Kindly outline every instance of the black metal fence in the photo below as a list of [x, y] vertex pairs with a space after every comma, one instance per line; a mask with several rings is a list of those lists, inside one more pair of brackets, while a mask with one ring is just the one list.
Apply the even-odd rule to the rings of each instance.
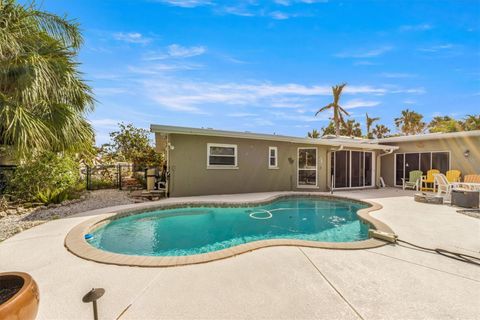
[[[129, 164], [118, 164], [114, 165], [107, 165], [85, 166], [80, 170], [81, 178], [85, 183], [87, 190], [110, 189], [142, 189], [146, 188], [146, 169], [140, 168], [135, 168]], [[4, 194], [11, 179], [15, 171], [16, 167], [15, 165], [0, 165], [0, 194]]]
[[16, 166], [14, 165], [0, 165], [0, 194], [4, 193], [8, 185], [9, 180], [11, 179], [16, 168]]
[[128, 188], [142, 189], [146, 187], [146, 169], [138, 169], [129, 164], [118, 164], [114, 165], [106, 165], [86, 166], [82, 168], [81, 173], [85, 180], [87, 190], [110, 189], [118, 189], [120, 190]]

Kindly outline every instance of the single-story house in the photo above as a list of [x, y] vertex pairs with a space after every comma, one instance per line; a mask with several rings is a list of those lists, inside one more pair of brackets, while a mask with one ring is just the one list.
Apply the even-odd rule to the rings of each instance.
[[159, 125], [151, 125], [151, 131], [155, 133], [156, 147], [158, 152], [165, 152], [169, 177], [167, 185], [169, 196], [184, 196], [296, 190], [321, 191], [361, 188], [374, 188], [382, 184], [380, 177], [390, 186], [399, 185], [397, 177], [404, 177], [416, 164], [410, 161], [416, 155], [422, 170], [437, 167], [443, 172], [451, 168], [458, 168], [463, 174], [480, 173], [480, 131], [475, 131], [444, 134], [427, 134], [419, 136], [406, 136], [374, 140], [357, 138], [328, 136], [318, 139], [232, 131]]

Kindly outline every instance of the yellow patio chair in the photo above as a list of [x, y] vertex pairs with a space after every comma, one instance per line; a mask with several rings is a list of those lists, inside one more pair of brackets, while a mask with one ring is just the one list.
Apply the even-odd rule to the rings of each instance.
[[461, 182], [460, 181], [461, 172], [458, 170], [450, 170], [445, 173], [446, 177], [449, 183], [457, 182]]
[[[440, 171], [436, 169], [432, 169], [427, 171], [427, 175], [422, 177], [422, 191], [435, 191], [435, 187], [434, 182], [435, 182], [434, 177], [435, 174], [439, 174], [441, 172]], [[431, 187], [429, 186], [430, 184], [431, 186]]]

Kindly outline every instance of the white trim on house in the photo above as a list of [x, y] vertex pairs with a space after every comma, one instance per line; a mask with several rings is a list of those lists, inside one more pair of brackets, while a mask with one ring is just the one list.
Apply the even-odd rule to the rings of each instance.
[[[408, 152], [402, 152], [394, 153], [393, 161], [394, 163], [393, 178], [394, 186], [397, 187], [402, 187], [402, 185], [397, 184], [396, 179], [397, 163], [396, 159], [397, 155], [403, 155], [403, 177], [401, 178], [405, 179], [405, 155], [408, 154], [419, 154], [419, 167], [421, 164], [421, 154], [426, 153], [430, 153], [430, 169], [434, 169], [432, 168], [433, 162], [433, 153], [448, 153], [448, 170], [451, 170], [451, 151], [447, 150], [443, 150], [445, 151], [436, 151]], [[419, 169], [417, 170], [420, 170], [420, 166]]]
[[[271, 169], [279, 169], [278, 162], [278, 148], [275, 146], [269, 146], [268, 151], [268, 168]], [[275, 164], [273, 165], [271, 165], [271, 159], [274, 158], [275, 160]], [[271, 151], [274, 151], [274, 155], [272, 158]]]
[[408, 135], [392, 137], [385, 138], [373, 140], [374, 143], [379, 143], [402, 142], [417, 141], [428, 140], [432, 140], [452, 138], [475, 137], [480, 137], [480, 130], [474, 130], [472, 131], [468, 131], [445, 133], [433, 133], [414, 135]]
[[[310, 189], [314, 188], [318, 188], [318, 148], [316, 147], [298, 147], [297, 150], [297, 171], [296, 176], [297, 184], [297, 188], [310, 188]], [[310, 150], [315, 150], [315, 169], [311, 168], [304, 168], [300, 169], [299, 164], [300, 164], [299, 160], [300, 156], [299, 154], [301, 149]], [[302, 170], [307, 171], [307, 170], [311, 171], [315, 170], [315, 185], [300, 185], [299, 182], [299, 174], [300, 170]]]
[[[227, 144], [211, 143], [207, 143], [207, 169], [238, 169], [238, 146], [235, 144]], [[210, 162], [210, 156], [232, 157], [234, 158], [234, 165], [221, 165], [217, 164], [211, 165]], [[233, 148], [234, 150], [234, 155], [211, 155], [211, 147], [216, 147]]]
[[150, 127], [151, 131], [156, 133], [175, 134], [210, 136], [237, 138], [260, 140], [289, 142], [301, 144], [322, 145], [338, 147], [343, 146], [347, 148], [357, 148], [371, 150], [395, 150], [399, 148], [396, 146], [382, 145], [373, 140], [361, 139], [320, 139], [296, 137], [272, 134], [266, 134], [246, 132], [230, 131], [200, 128], [180, 127], [176, 126], [156, 125], [152, 124]]

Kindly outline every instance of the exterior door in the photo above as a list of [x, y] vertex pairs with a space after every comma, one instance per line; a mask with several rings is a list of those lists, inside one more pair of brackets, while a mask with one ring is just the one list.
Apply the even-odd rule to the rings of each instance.
[[315, 188], [318, 186], [317, 161], [317, 148], [298, 148], [298, 156], [297, 179], [297, 188]]
[[343, 150], [341, 151], [333, 151], [331, 155], [331, 174], [333, 177], [333, 189], [344, 188], [356, 188], [373, 186], [373, 175], [374, 171], [373, 154], [372, 152]]

